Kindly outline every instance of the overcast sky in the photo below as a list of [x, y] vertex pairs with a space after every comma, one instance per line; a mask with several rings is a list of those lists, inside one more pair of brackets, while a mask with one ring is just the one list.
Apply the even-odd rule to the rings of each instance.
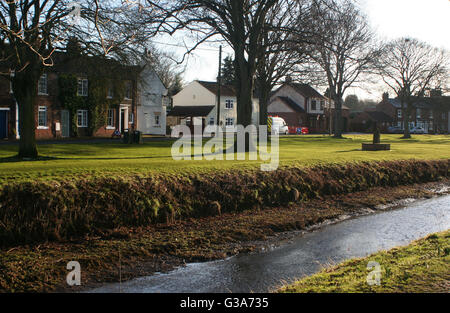
[[[359, 0], [362, 9], [368, 16], [370, 23], [380, 39], [385, 40], [406, 36], [413, 37], [426, 42], [432, 45], [450, 50], [450, 0]], [[203, 45], [201, 49], [196, 50], [188, 59], [184, 64], [186, 70], [184, 79], [186, 83], [190, 82], [197, 79], [202, 80], [215, 80], [217, 75], [218, 63], [218, 46]], [[381, 85], [364, 86], [364, 89], [351, 89], [347, 94], [356, 94], [361, 98], [369, 98], [377, 100], [381, 97], [381, 93], [388, 89]], [[157, 45], [160, 49], [170, 50], [181, 56], [184, 49], [165, 45]], [[228, 47], [224, 47], [224, 56], [232, 53], [232, 50]], [[180, 38], [171, 40], [166, 38], [163, 42], [180, 42]]]

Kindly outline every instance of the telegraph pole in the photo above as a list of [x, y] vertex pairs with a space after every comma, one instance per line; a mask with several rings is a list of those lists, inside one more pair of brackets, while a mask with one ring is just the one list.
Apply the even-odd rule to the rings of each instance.
[[218, 97], [217, 104], [217, 126], [220, 127], [220, 109], [221, 91], [221, 76], [222, 58], [222, 46], [220, 46], [219, 51], [219, 65], [217, 81], [218, 86], [217, 93], [217, 99]]

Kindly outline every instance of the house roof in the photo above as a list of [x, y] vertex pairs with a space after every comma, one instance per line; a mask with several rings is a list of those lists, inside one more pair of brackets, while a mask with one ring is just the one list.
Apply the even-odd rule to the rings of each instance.
[[371, 120], [379, 122], [392, 122], [393, 120], [390, 116], [385, 113], [381, 111], [365, 111], [365, 112]]
[[292, 109], [297, 112], [301, 113], [305, 113], [305, 110], [298, 104], [294, 101], [288, 97], [279, 96], [276, 98], [280, 100], [283, 102], [287, 105]]
[[215, 106], [176, 106], [171, 109], [171, 111], [166, 115], [168, 116], [183, 117], [206, 117], [212, 110]]
[[[442, 103], [443, 99], [447, 98], [449, 97], [438, 97], [436, 98], [416, 98], [414, 102], [413, 101], [413, 106], [416, 108], [426, 109], [430, 109], [439, 104]], [[398, 109], [402, 108], [401, 102], [400, 99], [396, 98], [389, 98], [388, 101], [391, 105]], [[403, 105], [406, 106], [406, 104]]]
[[[200, 81], [196, 81], [199, 83], [204, 87], [216, 95], [217, 95], [218, 91], [218, 86], [217, 82]], [[236, 95], [236, 93], [234, 87], [230, 85], [221, 85], [221, 96], [228, 96], [235, 97]]]
[[[231, 85], [222, 84], [221, 87], [221, 96], [235, 97], [237, 96], [236, 94], [235, 87]], [[199, 83], [204, 87], [217, 96], [218, 90], [218, 86], [217, 82], [203, 81], [197, 80], [198, 84]], [[258, 98], [258, 91], [255, 87], [255, 89], [253, 93], [253, 98]]]
[[324, 99], [325, 101], [325, 97], [322, 95], [316, 90], [309, 85], [307, 84], [293, 83], [289, 83], [287, 84], [295, 89], [305, 97], [308, 98], [317, 98]]

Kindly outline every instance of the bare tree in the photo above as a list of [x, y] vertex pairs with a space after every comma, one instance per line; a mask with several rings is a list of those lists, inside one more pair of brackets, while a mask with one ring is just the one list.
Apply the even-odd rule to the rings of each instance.
[[420, 97], [424, 95], [426, 89], [438, 86], [442, 81], [445, 85], [445, 80], [448, 79], [448, 53], [444, 50], [432, 47], [415, 39], [402, 38], [394, 40], [386, 45], [383, 52], [376, 65], [377, 72], [389, 88], [393, 90], [401, 102], [404, 127], [404, 134], [403, 138], [411, 138], [409, 127], [409, 121], [414, 102]]
[[[302, 10], [307, 1], [299, 1], [294, 4], [279, 3], [270, 10], [267, 19], [261, 39], [261, 44], [260, 54], [258, 58], [257, 73], [257, 78], [256, 83], [259, 97], [260, 117], [260, 124], [266, 125], [268, 115], [267, 110], [271, 91], [283, 79], [295, 73], [295, 68], [304, 60], [306, 55], [304, 49], [307, 47], [297, 40], [293, 49], [292, 37], [295, 33], [296, 39], [300, 38], [302, 30], [298, 29], [296, 21], [303, 18], [304, 11]], [[303, 40], [307, 41], [304, 33]]]
[[[16, 0], [16, 1], [0, 1], [0, 70], [1, 74], [11, 80], [14, 95], [19, 106], [19, 124], [20, 134], [19, 157], [34, 158], [38, 156], [35, 138], [35, 115], [34, 110], [38, 81], [45, 68], [53, 66], [53, 56], [55, 52], [62, 49], [69, 38], [77, 38], [84, 53], [97, 54], [122, 57], [138, 49], [125, 47], [133, 43], [137, 44], [153, 32], [141, 30], [149, 25], [149, 16], [155, 12], [142, 11], [140, 6], [135, 4], [131, 7], [127, 1], [111, 1], [85, 0], [77, 2], [66, 0]], [[140, 24], [139, 19], [147, 21]]]
[[213, 40], [219, 36], [229, 44], [234, 50], [234, 62], [236, 75], [237, 108], [238, 112], [237, 123], [246, 126], [251, 124], [252, 108], [252, 97], [255, 85], [255, 78], [258, 62], [262, 47], [261, 41], [267, 22], [267, 18], [270, 11], [276, 4], [283, 8], [283, 3], [286, 4], [290, 1], [264, 0], [235, 0], [231, 1], [215, 0], [163, 0], [155, 1], [147, 0], [148, 5], [153, 8], [157, 8], [166, 13], [166, 18], [162, 19], [159, 30], [172, 34], [179, 30], [190, 32], [195, 38], [196, 44], [188, 53], [192, 51], [199, 45], [209, 40]]
[[315, 75], [316, 84], [321, 84], [324, 80], [328, 86], [330, 95], [335, 103], [335, 122], [334, 137], [342, 139], [342, 111], [343, 97], [347, 89], [356, 85], [360, 80], [363, 74], [369, 71], [379, 52], [373, 45], [373, 34], [368, 24], [367, 19], [351, 0], [312, 0], [309, 12], [309, 18], [299, 20], [299, 28], [305, 29], [309, 27], [312, 38], [309, 51], [309, 56], [312, 61], [311, 66], [307, 70], [301, 72]]

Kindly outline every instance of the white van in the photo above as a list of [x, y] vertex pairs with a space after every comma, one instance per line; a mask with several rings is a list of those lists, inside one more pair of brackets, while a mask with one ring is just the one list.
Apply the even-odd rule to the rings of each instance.
[[289, 130], [287, 125], [284, 119], [280, 117], [276, 117], [270, 116], [268, 118], [268, 131], [271, 132], [273, 127], [274, 133], [279, 135], [282, 134], [286, 135], [289, 134]]

